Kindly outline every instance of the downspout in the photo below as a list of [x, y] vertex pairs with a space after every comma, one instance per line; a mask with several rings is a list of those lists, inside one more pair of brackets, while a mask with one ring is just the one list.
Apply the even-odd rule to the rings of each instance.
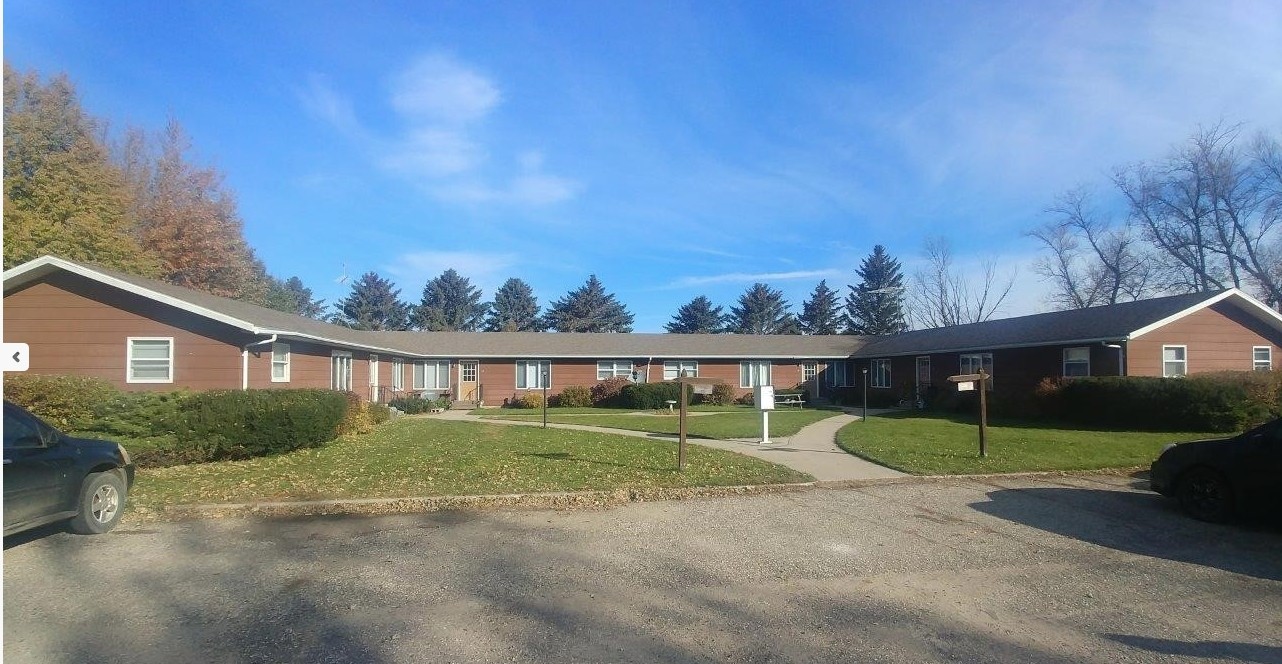
[[647, 358], [646, 371], [646, 379], [645, 381], [647, 384], [651, 382], [651, 378], [650, 373], [653, 356]]
[[278, 334], [272, 334], [268, 339], [252, 342], [242, 347], [242, 390], [248, 390], [249, 376], [248, 364], [249, 348], [255, 346], [266, 344], [270, 344], [276, 342], [278, 338]]

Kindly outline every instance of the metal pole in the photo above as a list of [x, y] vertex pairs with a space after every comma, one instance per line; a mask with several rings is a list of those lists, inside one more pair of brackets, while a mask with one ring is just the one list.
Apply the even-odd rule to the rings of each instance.
[[986, 393], [987, 389], [986, 382], [988, 376], [982, 368], [979, 371], [979, 396], [980, 412], [979, 437], [980, 457], [986, 457], [986, 429], [987, 425], [986, 406]]
[[863, 410], [862, 421], [867, 422], [867, 401], [868, 379], [868, 369], [864, 368], [862, 371], [863, 377]]
[[548, 423], [547, 419], [548, 399], [548, 380], [549, 376], [548, 372], [543, 372], [542, 376], [543, 388], [543, 428], [546, 429]]
[[680, 392], [679, 436], [678, 467], [679, 471], [684, 471], [686, 460], [687, 418], [687, 405], [689, 385], [682, 380]]

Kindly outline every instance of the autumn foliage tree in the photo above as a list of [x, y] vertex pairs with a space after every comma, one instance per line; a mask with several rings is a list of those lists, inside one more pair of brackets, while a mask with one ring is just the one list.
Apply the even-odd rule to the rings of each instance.
[[67, 77], [59, 74], [43, 84], [36, 73], [18, 73], [6, 64], [4, 68], [4, 242], [3, 259], [5, 268], [47, 254], [147, 276], [158, 276], [160, 264], [156, 256], [141, 245], [126, 214], [129, 200], [121, 172], [110, 162], [108, 150], [98, 136], [99, 124], [82, 110], [77, 94]]

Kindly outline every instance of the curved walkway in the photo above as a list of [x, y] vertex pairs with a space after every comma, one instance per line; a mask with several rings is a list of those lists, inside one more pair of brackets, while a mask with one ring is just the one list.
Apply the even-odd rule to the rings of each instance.
[[[689, 437], [688, 443], [731, 451], [767, 460], [811, 475], [820, 481], [833, 481], [878, 479], [902, 477], [904, 473], [878, 465], [850, 454], [839, 448], [836, 443], [836, 432], [847, 424], [861, 420], [857, 415], [841, 414], [806, 426], [792, 436], [772, 439], [771, 445], [764, 445], [749, 439], [734, 439], [724, 440]], [[583, 425], [548, 423], [548, 428], [574, 429], [654, 439], [658, 438], [676, 441], [676, 435]], [[430, 417], [438, 418], [520, 426], [542, 426], [542, 422], [531, 422], [480, 418], [467, 411], [451, 410]]]

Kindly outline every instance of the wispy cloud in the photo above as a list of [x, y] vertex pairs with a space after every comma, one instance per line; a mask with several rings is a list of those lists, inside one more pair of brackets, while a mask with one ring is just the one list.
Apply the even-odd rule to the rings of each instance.
[[840, 277], [841, 271], [836, 269], [815, 270], [763, 273], [745, 273], [741, 272], [702, 276], [686, 276], [671, 282], [667, 287], [674, 289], [719, 284], [747, 283], [785, 281], [805, 279]]
[[385, 269], [413, 300], [425, 284], [448, 269], [454, 269], [484, 291], [489, 298], [502, 282], [511, 276], [512, 268], [518, 264], [518, 258], [515, 254], [495, 252], [440, 251], [417, 251], [398, 255]]
[[394, 113], [394, 129], [376, 131], [360, 120], [350, 99], [337, 91], [327, 77], [313, 75], [299, 95], [304, 108], [363, 149], [377, 167], [408, 181], [430, 197], [446, 202], [461, 204], [505, 204], [525, 206], [546, 206], [575, 198], [584, 186], [573, 178], [547, 172], [541, 151], [525, 149], [506, 159], [494, 159], [491, 154], [504, 148], [500, 139], [485, 131], [488, 120], [498, 111], [504, 99], [498, 84], [486, 75], [451, 56], [437, 53], [420, 57], [392, 76], [386, 104]]

